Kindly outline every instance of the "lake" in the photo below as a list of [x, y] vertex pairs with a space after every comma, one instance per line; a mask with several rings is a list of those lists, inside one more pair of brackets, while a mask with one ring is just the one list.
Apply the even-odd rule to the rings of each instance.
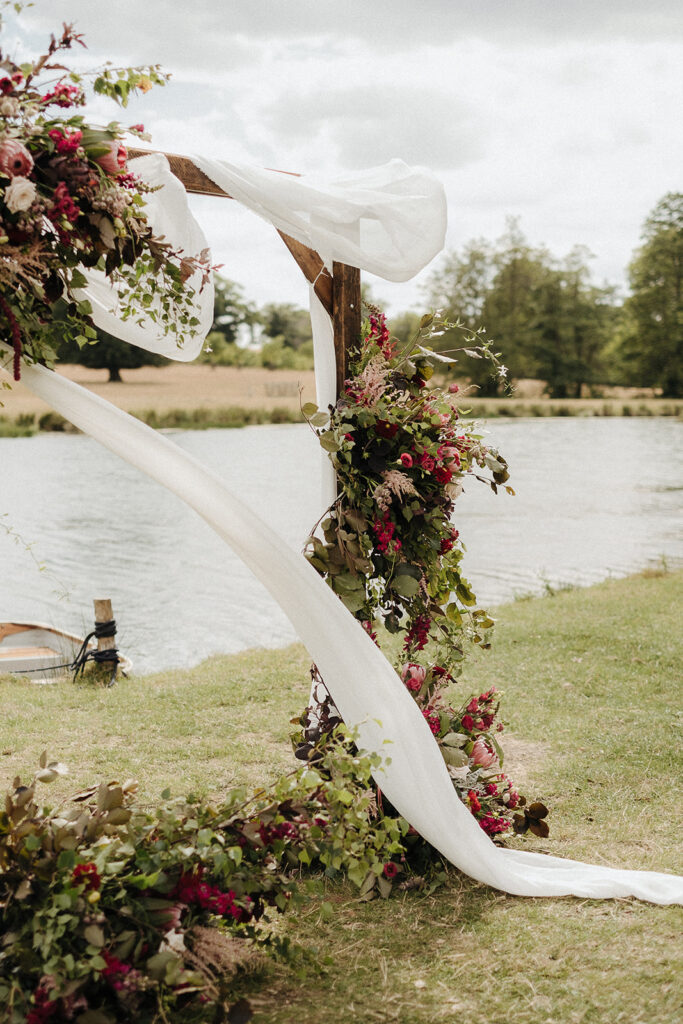
[[[0, 527], [0, 618], [39, 620], [81, 633], [92, 628], [92, 598], [111, 597], [119, 627], [119, 643], [140, 672], [194, 664], [213, 652], [234, 652], [256, 646], [282, 646], [297, 639], [285, 616], [250, 573], [199, 517], [172, 495], [83, 435], [44, 434], [30, 438], [0, 439], [0, 521], [10, 533]], [[489, 606], [566, 585], [584, 585], [637, 571], [665, 560], [670, 567], [683, 565], [683, 425], [671, 419], [562, 418], [490, 421], [487, 441], [498, 446], [509, 462], [515, 496], [497, 494], [472, 479], [458, 501], [454, 520], [467, 547], [464, 565], [481, 604]], [[321, 511], [318, 446], [307, 425], [172, 433], [174, 442], [220, 474], [292, 546], [299, 550]]]

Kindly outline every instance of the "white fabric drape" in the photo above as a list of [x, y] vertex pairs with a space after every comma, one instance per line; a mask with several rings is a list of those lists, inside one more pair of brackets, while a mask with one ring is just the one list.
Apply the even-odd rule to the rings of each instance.
[[410, 167], [400, 160], [393, 160], [384, 165], [348, 175], [330, 182], [313, 175], [297, 176], [194, 155], [193, 162], [227, 193], [280, 230], [317, 251], [330, 269], [333, 260], [355, 266], [394, 282], [410, 280], [443, 248], [446, 228], [446, 201], [443, 186], [427, 169]]
[[[393, 805], [435, 848], [469, 876], [509, 893], [528, 896], [635, 897], [657, 903], [683, 902], [683, 878], [662, 873], [621, 870], [495, 847], [457, 797], [436, 743], [419, 709], [384, 656], [309, 563], [291, 550], [212, 473], [167, 439], [95, 395], [40, 366], [22, 368], [23, 383], [69, 421], [184, 500], [229, 544], [257, 576], [284, 610], [323, 675], [332, 697], [348, 725], [358, 727], [360, 746], [389, 758], [377, 780]], [[197, 164], [228, 192], [292, 236], [318, 250], [327, 261], [334, 259], [360, 266], [396, 281], [412, 275], [441, 247], [445, 225], [443, 191], [429, 174], [396, 162], [330, 186], [314, 185], [310, 181], [198, 158]], [[329, 317], [313, 297], [312, 304], [320, 405], [334, 398], [334, 358]], [[193, 228], [185, 222], [190, 214], [175, 203], [168, 234], [174, 238]], [[127, 326], [116, 325], [114, 333], [131, 340]], [[133, 343], [151, 347], [139, 336]]]
[[531, 853], [501, 850], [492, 843], [457, 797], [436, 743], [418, 708], [387, 660], [318, 574], [303, 557], [288, 549], [272, 530], [234, 495], [226, 484], [167, 439], [94, 394], [38, 365], [22, 369], [23, 383], [69, 421], [173, 492], [199, 513], [253, 571], [284, 610], [321, 671], [334, 700], [348, 725], [358, 727], [360, 747], [391, 759], [378, 776], [380, 786], [400, 813], [437, 849], [456, 866], [475, 879], [512, 894], [528, 896], [635, 897], [657, 903], [683, 903], [683, 878], [661, 873], [613, 869]]
[[[196, 290], [189, 313], [200, 321], [195, 334], [187, 334], [178, 346], [175, 333], [164, 334], [162, 327], [149, 316], [149, 311], [161, 309], [158, 300], [138, 312], [135, 317], [123, 322], [118, 315], [125, 287], [114, 287], [104, 273], [96, 270], [86, 270], [88, 286], [75, 294], [77, 298], [90, 300], [93, 320], [99, 328], [131, 344], [174, 360], [191, 361], [197, 357], [213, 321], [214, 292], [212, 280], [199, 292], [201, 281], [197, 272], [188, 280], [187, 287]], [[163, 154], [150, 154], [129, 161], [129, 168], [147, 183], [159, 187], [159, 191], [147, 193], [145, 213], [156, 236], [164, 239], [174, 247], [191, 255], [197, 255], [208, 246], [205, 236], [189, 210], [185, 188], [170, 171], [167, 159]]]

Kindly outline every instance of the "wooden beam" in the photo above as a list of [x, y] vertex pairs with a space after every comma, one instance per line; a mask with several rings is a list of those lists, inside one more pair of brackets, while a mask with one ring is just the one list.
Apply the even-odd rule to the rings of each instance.
[[361, 289], [359, 268], [334, 261], [333, 266], [333, 312], [332, 312], [337, 375], [337, 398], [342, 394], [347, 373], [349, 354], [359, 343], [361, 324]]
[[277, 231], [309, 282], [313, 284], [315, 293], [329, 315], [333, 316], [333, 278], [325, 267], [322, 259], [317, 252], [282, 232]]

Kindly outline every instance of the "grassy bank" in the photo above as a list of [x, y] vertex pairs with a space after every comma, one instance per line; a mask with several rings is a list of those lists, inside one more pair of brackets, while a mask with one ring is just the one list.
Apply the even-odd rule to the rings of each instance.
[[[382, 903], [360, 904], [348, 885], [319, 881], [319, 897], [280, 927], [295, 940], [316, 947], [324, 968], [304, 964], [296, 975], [287, 966], [269, 966], [264, 986], [248, 992], [260, 1024], [325, 1024], [333, 1020], [411, 1024], [467, 1020], [471, 1024], [669, 1024], [681, 1009], [676, 980], [680, 910], [624, 901], [518, 899], [479, 886], [452, 870], [447, 886], [430, 896], [411, 890]], [[676, 871], [680, 754], [676, 739], [681, 646], [677, 609], [683, 597], [683, 573], [642, 576], [501, 607], [494, 650], [472, 662], [458, 691], [477, 691], [493, 684], [504, 690], [510, 734], [508, 768], [530, 795], [544, 800], [551, 808], [551, 839], [515, 839], [511, 845], [620, 866]], [[170, 781], [174, 790], [220, 794], [237, 782], [264, 783], [291, 764], [288, 720], [306, 700], [308, 658], [297, 645], [282, 651], [258, 651], [206, 661], [196, 668], [121, 681], [112, 691], [70, 686], [35, 687], [25, 681], [5, 680], [0, 687], [0, 770], [4, 784], [31, 768], [44, 747], [71, 766], [71, 777], [62, 795], [99, 778], [138, 777], [146, 799], [153, 801]], [[322, 909], [322, 896], [336, 911], [329, 921]]]
[[[512, 400], [490, 401], [481, 399], [467, 402], [468, 417], [479, 419], [557, 417], [683, 417], [683, 402], [652, 400], [627, 403], [611, 401], [581, 400], [525, 402]], [[155, 429], [181, 429], [238, 428], [255, 424], [275, 424], [304, 422], [300, 411], [283, 406], [268, 408], [247, 408], [240, 406], [213, 407], [131, 410], [134, 416]], [[0, 437], [26, 437], [41, 432], [78, 432], [71, 424], [57, 413], [48, 412], [40, 416], [26, 412], [13, 418], [0, 415]]]
[[[175, 364], [164, 367], [147, 367], [123, 372], [124, 383], [108, 383], [106, 372], [68, 365], [59, 366], [58, 373], [86, 387], [156, 428], [203, 429], [211, 427], [239, 427], [255, 423], [288, 423], [301, 421], [300, 404], [315, 399], [313, 371], [269, 370], [261, 368], [213, 367], [202, 364]], [[569, 416], [683, 416], [683, 401], [645, 397], [624, 391], [623, 396], [600, 399], [577, 399], [553, 400], [530, 396], [520, 387], [520, 397], [489, 399], [465, 396], [461, 403], [475, 418]], [[40, 431], [67, 431], [75, 429], [20, 384], [13, 383], [11, 389], [0, 391], [0, 437], [29, 436]]]

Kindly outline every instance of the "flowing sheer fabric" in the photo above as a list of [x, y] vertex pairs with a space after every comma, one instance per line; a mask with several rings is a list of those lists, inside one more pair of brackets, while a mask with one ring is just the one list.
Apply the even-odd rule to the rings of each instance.
[[280, 230], [317, 251], [330, 269], [333, 260], [355, 266], [395, 282], [410, 280], [443, 248], [446, 228], [446, 201], [443, 187], [428, 169], [410, 167], [398, 160], [328, 182], [312, 175], [298, 176], [193, 155], [193, 162], [227, 193]]
[[[191, 361], [197, 357], [213, 321], [214, 289], [211, 281], [200, 290], [201, 280], [196, 272], [186, 284], [195, 291], [191, 312], [199, 322], [195, 334], [187, 334], [178, 346], [175, 333], [165, 334], [159, 324], [148, 315], [149, 309], [159, 310], [159, 302], [153, 303], [135, 317], [123, 322], [118, 315], [125, 287], [115, 288], [103, 272], [87, 269], [88, 286], [76, 294], [79, 299], [87, 299], [91, 302], [93, 320], [99, 328], [131, 344], [174, 360]], [[146, 195], [146, 215], [156, 236], [163, 237], [175, 248], [195, 257], [208, 245], [201, 229], [190, 212], [184, 187], [170, 171], [167, 159], [161, 154], [151, 154], [130, 161], [129, 168], [146, 182], [160, 190]]]
[[308, 562], [283, 544], [276, 534], [236, 497], [222, 481], [167, 439], [97, 396], [39, 366], [23, 368], [23, 382], [54, 409], [131, 464], [175, 493], [199, 513], [245, 562], [282, 607], [319, 668], [347, 724], [358, 727], [360, 747], [391, 759], [378, 775], [378, 782], [394, 806], [429, 842], [462, 871], [481, 882], [513, 894], [527, 896], [636, 897], [656, 903], [683, 902], [683, 878], [662, 873], [619, 870], [531, 853], [498, 849], [484, 833], [456, 795], [436, 743], [419, 709], [384, 656]]
[[[40, 366], [22, 368], [23, 383], [69, 421], [184, 500], [232, 547], [282, 607], [323, 675], [332, 697], [347, 723], [358, 728], [360, 746], [390, 759], [378, 774], [378, 783], [399, 812], [443, 855], [469, 876], [509, 893], [528, 896], [635, 897], [657, 903], [683, 902], [683, 878], [662, 873], [621, 870], [495, 847], [457, 797], [436, 743], [419, 709], [386, 659], [338, 598], [302, 556], [294, 553], [217, 477], [167, 439], [95, 395]], [[326, 188], [298, 179], [197, 158], [197, 162], [221, 187], [295, 238], [317, 249], [325, 259], [353, 263], [396, 281], [412, 275], [441, 247], [445, 222], [443, 191], [427, 172], [412, 170], [397, 162]], [[334, 357], [329, 317], [312, 295], [312, 313], [319, 405], [334, 401]], [[180, 237], [190, 213], [175, 205], [168, 237]], [[107, 327], [133, 343], [150, 347], [141, 336], [131, 339], [127, 325]], [[323, 507], [329, 503], [335, 481], [327, 475]], [[424, 222], [429, 239], [419, 236]]]

